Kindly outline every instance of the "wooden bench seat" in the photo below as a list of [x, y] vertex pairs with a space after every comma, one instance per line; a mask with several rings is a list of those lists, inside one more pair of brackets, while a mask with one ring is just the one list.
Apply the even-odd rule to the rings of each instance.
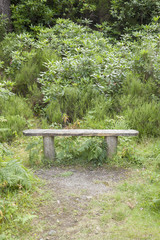
[[139, 132], [135, 130], [123, 130], [95, 129], [31, 129], [27, 130], [24, 130], [23, 133], [26, 136], [43, 136], [44, 151], [44, 155], [46, 158], [53, 159], [55, 158], [54, 141], [54, 137], [57, 136], [104, 136], [106, 140], [107, 146], [107, 156], [110, 158], [116, 153], [118, 141], [118, 136], [136, 136], [140, 133]]

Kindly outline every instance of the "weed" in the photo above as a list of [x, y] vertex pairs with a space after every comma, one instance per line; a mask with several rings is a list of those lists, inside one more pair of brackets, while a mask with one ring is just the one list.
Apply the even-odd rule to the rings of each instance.
[[[91, 138], [84, 141], [83, 138], [78, 138], [76, 139], [68, 137], [69, 138], [64, 138], [60, 140], [62, 141], [57, 142], [57, 157], [56, 164], [69, 165], [89, 164], [95, 166], [99, 166], [106, 162], [106, 148], [105, 141], [101, 141], [101, 139], [97, 138]], [[58, 150], [61, 149], [60, 151]]]
[[59, 175], [61, 177], [69, 177], [73, 175], [73, 172], [72, 171], [69, 171], [65, 172]]
[[42, 143], [42, 139], [38, 138], [33, 141], [31, 138], [31, 140], [28, 144], [26, 148], [26, 151], [29, 151], [29, 160], [28, 165], [31, 167], [38, 167], [42, 166], [42, 160], [43, 156], [39, 153], [42, 153], [43, 149]]

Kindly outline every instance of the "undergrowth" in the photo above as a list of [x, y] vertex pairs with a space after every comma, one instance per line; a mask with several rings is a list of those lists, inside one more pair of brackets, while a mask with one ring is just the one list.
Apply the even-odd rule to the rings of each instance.
[[[33, 218], [36, 217], [30, 210], [32, 205], [32, 194], [35, 187], [36, 180], [31, 171], [27, 169], [18, 161], [13, 159], [13, 152], [10, 151], [7, 145], [0, 144], [0, 239], [17, 239], [22, 233], [22, 235], [30, 229], [30, 223]], [[25, 231], [23, 229], [25, 225]]]

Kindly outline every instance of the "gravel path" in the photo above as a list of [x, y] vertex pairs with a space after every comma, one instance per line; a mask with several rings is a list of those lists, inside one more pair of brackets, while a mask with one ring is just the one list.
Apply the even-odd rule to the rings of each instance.
[[127, 173], [127, 171], [123, 169], [104, 169], [100, 168], [95, 170], [89, 170], [83, 169], [77, 170], [72, 168], [68, 169], [56, 168], [51, 168], [53, 169], [45, 170], [37, 170], [36, 175], [40, 178], [47, 180], [47, 181], [52, 188], [57, 187], [64, 191], [66, 190], [70, 191], [74, 193], [79, 193], [83, 191], [89, 194], [93, 195], [102, 194], [107, 192], [113, 190], [113, 188], [114, 184], [122, 180], [126, 177]]
[[[47, 193], [48, 191], [51, 195], [47, 204], [43, 204], [39, 207], [39, 211], [37, 213], [38, 217], [33, 224], [37, 226], [40, 224], [41, 228], [37, 232], [36, 237], [33, 239], [40, 240], [51, 240], [82, 239], [78, 237], [81, 232], [84, 223], [86, 223], [86, 217], [89, 211], [89, 205], [94, 199], [98, 199], [101, 195], [105, 194], [109, 194], [113, 192], [116, 188], [117, 183], [121, 182], [128, 176], [129, 172], [123, 169], [108, 169], [100, 168], [95, 170], [67, 168], [68, 169], [60, 168], [55, 168], [38, 170], [35, 174], [46, 182], [45, 186], [43, 186], [43, 191]], [[97, 238], [93, 236], [93, 239], [97, 240]]]

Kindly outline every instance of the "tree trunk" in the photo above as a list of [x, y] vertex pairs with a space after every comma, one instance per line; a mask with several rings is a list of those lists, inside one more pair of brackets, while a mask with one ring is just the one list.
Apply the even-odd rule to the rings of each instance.
[[9, 20], [10, 18], [10, 0], [0, 0], [0, 16], [2, 14], [7, 16]]

